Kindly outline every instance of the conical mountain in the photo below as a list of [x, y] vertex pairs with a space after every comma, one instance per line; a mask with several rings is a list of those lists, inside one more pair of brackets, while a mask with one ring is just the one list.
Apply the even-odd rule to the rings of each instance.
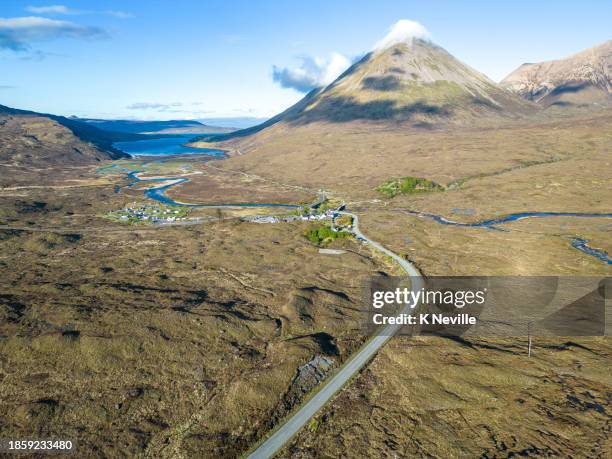
[[414, 38], [369, 53], [352, 66], [327, 87], [313, 90], [295, 105], [261, 125], [225, 136], [211, 136], [209, 140], [219, 140], [252, 134], [275, 124], [303, 125], [315, 122], [328, 123], [341, 123], [355, 121], [398, 122], [416, 126], [431, 126], [461, 123], [473, 123], [476, 118], [483, 119], [517, 117], [534, 110], [534, 105], [503, 89], [484, 75], [461, 62], [441, 47], [427, 40]]
[[559, 106], [578, 105], [612, 105], [612, 39], [601, 44], [564, 59], [537, 63], [525, 63], [501, 81], [501, 85], [524, 98], [535, 102], [546, 107], [553, 105]]
[[459, 61], [441, 47], [423, 39], [413, 39], [406, 43], [399, 43], [387, 48], [369, 53], [310, 101], [305, 107], [288, 119], [298, 122], [322, 121], [341, 122], [356, 120], [390, 120], [426, 123], [467, 121], [484, 115], [511, 116], [527, 111], [532, 107], [498, 86], [484, 75]]

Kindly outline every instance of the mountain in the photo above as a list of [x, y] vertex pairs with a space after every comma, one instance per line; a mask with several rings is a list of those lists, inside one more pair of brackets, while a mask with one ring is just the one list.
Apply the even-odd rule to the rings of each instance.
[[370, 52], [341, 75], [326, 88], [313, 90], [295, 105], [260, 125], [224, 136], [210, 136], [207, 140], [220, 140], [252, 134], [280, 122], [292, 125], [302, 125], [315, 122], [330, 123], [344, 123], [353, 121], [404, 122], [414, 126], [428, 127], [456, 123], [472, 123], [474, 119], [497, 118], [515, 118], [535, 109], [532, 105], [500, 87], [490, 79], [455, 58], [445, 50], [429, 41], [415, 38], [407, 42], [397, 43], [387, 48]]
[[25, 110], [16, 109], [0, 105], [0, 161], [7, 164], [37, 166], [42, 167], [47, 165], [62, 164], [82, 165], [103, 160], [122, 158], [127, 156], [112, 146], [114, 142], [123, 141], [138, 140], [149, 137], [136, 134], [117, 132], [104, 131], [82, 122], [61, 116], [46, 114]]
[[237, 129], [231, 128], [207, 125], [195, 120], [178, 120], [156, 121], [126, 120], [112, 120], [70, 117], [71, 119], [87, 123], [100, 129], [107, 131], [147, 134], [192, 134], [223, 133], [232, 132]]
[[511, 116], [528, 110], [529, 106], [502, 89], [485, 76], [459, 61], [442, 48], [428, 41], [414, 38], [411, 43], [399, 43], [388, 48], [370, 53], [354, 65], [298, 112], [293, 114], [292, 121], [300, 123], [316, 121], [344, 122], [355, 120], [388, 120], [424, 123], [455, 121], [463, 121], [482, 116]]
[[572, 105], [612, 105], [612, 39], [604, 43], [564, 59], [537, 63], [527, 63], [522, 65], [505, 78], [500, 85], [528, 100], [536, 102], [544, 107]]

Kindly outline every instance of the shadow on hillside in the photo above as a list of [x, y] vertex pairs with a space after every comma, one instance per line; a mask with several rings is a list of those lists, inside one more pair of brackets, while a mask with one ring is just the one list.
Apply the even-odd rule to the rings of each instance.
[[399, 79], [394, 76], [371, 76], [363, 79], [362, 87], [365, 89], [380, 91], [391, 91], [399, 89], [400, 85]]
[[559, 96], [566, 94], [575, 94], [587, 89], [592, 86], [590, 83], [585, 82], [583, 83], [569, 83], [562, 85], [558, 86], [548, 93], [547, 92], [547, 88], [540, 88], [539, 90], [528, 93], [527, 96], [528, 100], [534, 101], [544, 96], [548, 98]]
[[302, 125], [320, 121], [325, 122], [339, 123], [360, 120], [397, 120], [408, 121], [417, 115], [424, 115], [448, 118], [453, 113], [448, 105], [432, 105], [420, 101], [404, 106], [398, 106], [396, 102], [392, 100], [373, 101], [361, 103], [350, 97], [327, 97], [322, 100], [314, 107], [301, 113], [298, 117], [288, 121], [294, 125]]
[[583, 83], [568, 83], [557, 87], [552, 90], [547, 96], [555, 96], [570, 93], [577, 93], [587, 88], [592, 84], [585, 82]]

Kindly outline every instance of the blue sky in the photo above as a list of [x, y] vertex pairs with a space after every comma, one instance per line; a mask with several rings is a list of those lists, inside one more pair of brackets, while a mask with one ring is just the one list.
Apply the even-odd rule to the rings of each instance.
[[391, 25], [401, 19], [416, 20], [427, 28], [433, 40], [463, 61], [497, 81], [522, 63], [561, 58], [612, 38], [612, 1], [555, 2], [513, 1], [458, 2], [454, 1], [264, 1], [156, 1], [24, 1], [0, 0], [0, 104], [57, 114], [111, 118], [117, 117], [151, 119], [271, 116], [300, 99], [308, 86], [325, 80], [339, 67], [368, 51], [384, 36]]

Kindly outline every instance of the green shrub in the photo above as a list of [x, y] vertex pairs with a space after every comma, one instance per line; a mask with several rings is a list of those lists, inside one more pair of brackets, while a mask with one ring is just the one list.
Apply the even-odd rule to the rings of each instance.
[[352, 226], [353, 222], [353, 218], [349, 215], [341, 215], [340, 217], [336, 218], [336, 225], [341, 226]]
[[376, 190], [388, 198], [391, 198], [399, 194], [407, 194], [437, 191], [444, 191], [443, 187], [436, 183], [427, 179], [409, 176], [396, 179], [390, 180], [377, 187]]
[[348, 232], [344, 231], [333, 231], [330, 227], [323, 225], [317, 225], [313, 226], [305, 231], [305, 235], [308, 240], [314, 244], [321, 246], [326, 245], [336, 239], [349, 237], [352, 235]]

